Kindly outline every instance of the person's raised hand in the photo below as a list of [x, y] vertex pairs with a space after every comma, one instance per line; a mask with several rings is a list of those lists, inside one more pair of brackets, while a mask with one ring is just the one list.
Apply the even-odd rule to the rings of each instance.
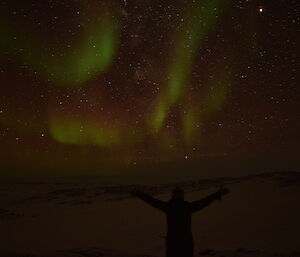
[[226, 188], [223, 186], [222, 185], [218, 191], [219, 192], [221, 196], [223, 196], [229, 193], [230, 192], [228, 188]]

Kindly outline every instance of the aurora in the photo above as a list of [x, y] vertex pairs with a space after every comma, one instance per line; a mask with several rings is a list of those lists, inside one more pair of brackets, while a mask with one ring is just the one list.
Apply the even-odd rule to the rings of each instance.
[[3, 163], [19, 163], [33, 167], [39, 163], [53, 163], [53, 167], [58, 167], [62, 164], [77, 163], [108, 163], [129, 165], [183, 161], [189, 162], [217, 157], [237, 158], [270, 155], [280, 149], [289, 157], [295, 146], [295, 128], [298, 106], [295, 44], [294, 7], [278, 23], [281, 14], [273, 10], [271, 4], [265, 2], [212, 0], [194, 1], [162, 1], [158, 4], [151, 1], [65, 1], [3, 1], [0, 10], [0, 141]]

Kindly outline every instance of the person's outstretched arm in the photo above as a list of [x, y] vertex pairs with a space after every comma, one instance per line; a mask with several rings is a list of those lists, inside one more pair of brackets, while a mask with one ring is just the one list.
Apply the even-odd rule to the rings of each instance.
[[152, 197], [144, 193], [139, 191], [136, 191], [131, 194], [141, 199], [155, 208], [156, 208], [162, 211], [166, 212], [167, 207], [167, 203], [158, 199]]
[[195, 212], [200, 210], [206, 207], [212, 203], [213, 202], [217, 200], [221, 200], [223, 195], [225, 195], [229, 193], [229, 190], [226, 188], [220, 188], [218, 191], [204, 198], [190, 203], [190, 208], [191, 212]]

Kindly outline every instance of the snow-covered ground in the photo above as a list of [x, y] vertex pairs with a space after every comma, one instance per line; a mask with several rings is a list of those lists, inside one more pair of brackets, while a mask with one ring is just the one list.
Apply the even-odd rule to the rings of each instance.
[[193, 229], [195, 249], [195, 256], [222, 256], [226, 257], [245, 256], [279, 256], [293, 257], [300, 256], [300, 246], [300, 173], [292, 172], [283, 172], [248, 176], [241, 178], [223, 178], [208, 180], [191, 181], [174, 184], [140, 186], [130, 185], [101, 185], [101, 183], [28, 183], [0, 184], [0, 256], [14, 256], [73, 257], [78, 256], [137, 257], [164, 256], [165, 217], [162, 213], [130, 195], [131, 191], [137, 187], [163, 200], [168, 200], [174, 186], [181, 186], [186, 192], [186, 200], [195, 200], [215, 191], [221, 184], [227, 187], [232, 191], [220, 202], [216, 202], [193, 216]]

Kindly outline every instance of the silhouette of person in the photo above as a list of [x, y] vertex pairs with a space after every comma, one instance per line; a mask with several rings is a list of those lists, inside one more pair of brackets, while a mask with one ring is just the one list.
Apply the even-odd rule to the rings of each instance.
[[202, 209], [206, 207], [216, 200], [221, 200], [223, 195], [228, 194], [229, 190], [226, 188], [221, 187], [218, 191], [202, 199], [192, 202], [188, 202], [184, 200], [184, 191], [177, 187], [173, 190], [172, 198], [167, 202], [162, 201], [154, 198], [140, 191], [133, 192], [133, 195], [138, 197], [146, 202], [152, 206], [162, 211], [166, 214], [167, 222], [166, 252], [166, 257], [193, 257], [193, 241], [191, 227], [191, 217], [193, 213]]

